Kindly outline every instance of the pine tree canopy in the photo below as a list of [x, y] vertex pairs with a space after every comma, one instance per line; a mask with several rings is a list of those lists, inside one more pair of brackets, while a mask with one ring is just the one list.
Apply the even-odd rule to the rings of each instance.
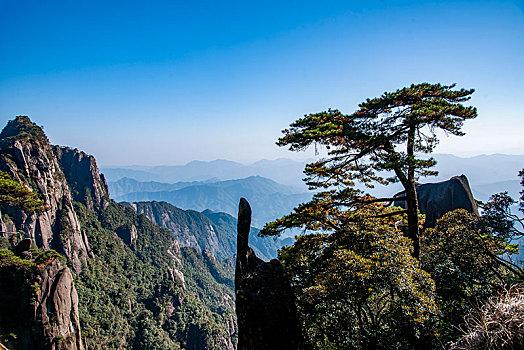
[[437, 175], [436, 171], [430, 170], [436, 163], [434, 159], [420, 156], [432, 152], [438, 143], [437, 130], [453, 135], [460, 136], [465, 135], [461, 130], [464, 120], [475, 118], [477, 114], [476, 108], [462, 104], [470, 99], [473, 89], [454, 89], [456, 84], [448, 85], [420, 83], [362, 102], [357, 111], [349, 115], [335, 109], [306, 115], [292, 123], [288, 129], [283, 130], [283, 135], [276, 144], [280, 146], [288, 146], [291, 151], [300, 151], [312, 146], [324, 146], [327, 150], [327, 156], [315, 162], [306, 165], [305, 171], [307, 184], [313, 189], [322, 189], [324, 192], [317, 193], [311, 202], [295, 209], [295, 213], [269, 224], [261, 231], [261, 235], [275, 235], [287, 228], [307, 225], [312, 221], [325, 219], [335, 208], [360, 206], [364, 203], [393, 200], [392, 198], [376, 199], [362, 197], [363, 192], [353, 188], [356, 180], [372, 188], [374, 183], [387, 184], [400, 181], [405, 191], [406, 210], [399, 211], [398, 214], [407, 213], [409, 236], [415, 241], [414, 256], [418, 256], [418, 220], [415, 181], [421, 176]]
[[[422, 83], [398, 90], [392, 93], [385, 92], [380, 98], [368, 99], [359, 105], [359, 109], [351, 115], [344, 114], [338, 110], [333, 110], [307, 115], [291, 124], [290, 128], [283, 131], [284, 135], [276, 142], [280, 146], [288, 146], [292, 151], [303, 150], [313, 144], [325, 146], [328, 150], [328, 157], [307, 166], [308, 184], [314, 188], [340, 184], [353, 185], [352, 180], [357, 179], [371, 185], [372, 180], [382, 183], [401, 180], [406, 176], [387, 178], [377, 175], [377, 171], [399, 170], [407, 176], [408, 169], [414, 169], [418, 175], [431, 175], [436, 173], [429, 170], [436, 162], [432, 159], [426, 160], [417, 158], [414, 153], [431, 153], [438, 142], [435, 132], [438, 128], [447, 133], [459, 136], [464, 134], [461, 129], [464, 120], [475, 118], [477, 114], [476, 108], [463, 106], [462, 102], [468, 101], [474, 90], [453, 90], [455, 85], [445, 86], [438, 84]], [[408, 145], [411, 136], [413, 143]], [[401, 144], [406, 146], [402, 151]]]

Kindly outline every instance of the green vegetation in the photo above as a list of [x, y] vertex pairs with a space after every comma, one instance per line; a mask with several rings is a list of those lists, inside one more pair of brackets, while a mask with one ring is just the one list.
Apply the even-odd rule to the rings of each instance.
[[[512, 211], [512, 206], [518, 203], [509, 196], [507, 192], [492, 195], [486, 203], [482, 204], [483, 211], [482, 224], [486, 231], [492, 235], [498, 236], [496, 238], [509, 246], [515, 242], [521, 241], [524, 237], [524, 220]], [[524, 271], [522, 267], [524, 262], [524, 257], [521, 251], [516, 262], [507, 257], [501, 258], [497, 258], [497, 263], [502, 264], [524, 279]], [[519, 210], [522, 215], [524, 212], [524, 191], [521, 191], [521, 196], [518, 202]], [[524, 168], [519, 173], [521, 180], [521, 186], [524, 186]], [[518, 247], [514, 245], [515, 250], [518, 254]]]
[[[435, 227], [420, 233], [425, 217], [419, 214], [415, 186], [418, 176], [435, 175], [430, 169], [436, 163], [432, 158], [420, 159], [419, 154], [430, 153], [438, 141], [434, 131], [440, 129], [455, 135], [463, 135], [460, 129], [464, 120], [476, 117], [476, 109], [462, 105], [474, 90], [453, 90], [454, 85], [418, 84], [365, 101], [354, 114], [345, 115], [336, 110], [307, 115], [293, 123], [278, 142], [280, 146], [289, 145], [291, 150], [301, 150], [315, 144], [327, 147], [327, 157], [306, 166], [306, 181], [311, 189], [320, 189], [309, 203], [302, 204], [292, 213], [265, 226], [260, 235], [279, 235], [284, 229], [301, 228], [313, 233], [297, 237], [295, 245], [280, 250], [279, 257], [291, 279], [308, 347], [312, 349], [348, 349], [352, 348], [385, 349], [393, 348], [412, 349], [440, 348], [457, 340], [465, 317], [476, 313], [477, 307], [499, 293], [505, 286], [524, 282], [522, 270], [507, 259], [518, 251], [512, 241], [519, 231], [513, 225], [522, 223], [509, 211], [510, 199], [495, 196], [485, 207], [485, 216], [480, 218], [463, 210], [452, 211], [439, 220]], [[357, 180], [371, 187], [377, 182], [383, 184], [399, 181], [403, 186], [407, 210], [381, 205], [399, 198], [374, 198], [352, 187]], [[401, 227], [407, 222], [407, 231], [403, 234]]]
[[[178, 255], [175, 243], [171, 233], [154, 225], [143, 215], [137, 215], [130, 209], [111, 202], [107, 208], [99, 213], [89, 211], [81, 203], [75, 203], [75, 208], [89, 241], [95, 257], [88, 260], [87, 265], [75, 282], [78, 290], [82, 331], [90, 349], [119, 348], [154, 349], [178, 349], [187, 345], [190, 325], [195, 326], [204, 343], [211, 344], [217, 336], [228, 337], [226, 321], [232, 313], [232, 306], [223, 302], [223, 295], [234, 295], [230, 287], [216, 281], [211, 274], [208, 265], [202, 262], [203, 256], [189, 248], [182, 250], [179, 264], [170, 255]], [[137, 228], [138, 236], [136, 251], [132, 252], [115, 233], [116, 228], [131, 224]], [[171, 278], [169, 269], [181, 269], [186, 277], [186, 290], [178, 280]]]
[[17, 269], [28, 269], [36, 265], [35, 263], [29, 260], [20, 258], [14, 254], [11, 250], [7, 249], [0, 249], [0, 267], [7, 267], [5, 266], [14, 267]]
[[44, 202], [37, 199], [36, 194], [18, 182], [14, 181], [10, 175], [4, 172], [0, 171], [0, 204], [5, 204], [22, 208], [27, 212], [31, 212], [43, 209], [44, 207]]
[[[415, 182], [418, 176], [436, 175], [435, 171], [428, 170], [436, 164], [432, 158], [426, 160], [418, 157], [418, 154], [431, 153], [438, 142], [435, 131], [439, 129], [452, 135], [463, 135], [461, 128], [463, 121], [477, 116], [476, 109], [461, 104], [469, 99], [474, 90], [453, 90], [454, 85], [446, 86], [435, 84], [422, 83], [398, 90], [392, 93], [385, 93], [380, 97], [367, 100], [359, 105], [359, 109], [351, 115], [346, 115], [337, 110], [333, 110], [307, 115], [291, 124], [290, 128], [283, 131], [284, 135], [276, 142], [280, 146], [289, 145], [290, 149], [296, 151], [305, 149], [313, 144], [327, 147], [328, 157], [307, 165], [305, 169], [306, 181], [311, 189], [328, 189], [317, 194], [312, 202], [301, 207], [293, 214], [266, 227], [262, 234], [276, 234], [283, 228], [298, 226], [299, 221], [309, 221], [309, 208], [317, 207], [320, 201], [323, 209], [327, 210], [331, 207], [352, 207], [366, 204], [370, 200], [361, 197], [361, 191], [357, 191], [352, 188], [356, 179], [372, 188], [374, 182], [385, 184], [393, 182], [400, 182], [404, 189], [407, 209], [398, 213], [406, 213], [409, 236], [413, 241], [413, 256], [419, 258], [419, 240], [418, 209]], [[392, 200], [373, 198], [371, 202]], [[386, 172], [391, 177], [386, 177], [380, 172]]]
[[27, 283], [32, 280], [32, 275], [36, 265], [34, 262], [16, 256], [11, 250], [0, 249], [0, 288], [1, 292], [0, 305], [0, 341], [10, 349], [14, 349], [18, 339], [21, 338], [20, 330], [21, 326], [31, 327], [30, 321], [32, 316], [26, 313], [27, 308], [23, 307], [20, 302], [25, 301], [29, 304], [34, 302], [34, 296], [38, 291], [37, 286]]
[[281, 250], [280, 257], [292, 279], [297, 296], [299, 309], [308, 343], [314, 349], [362, 348], [366, 349], [389, 348], [407, 348], [413, 344], [431, 346], [433, 325], [436, 321], [437, 309], [435, 298], [435, 286], [428, 273], [420, 269], [418, 262], [410, 254], [411, 245], [409, 239], [402, 236], [390, 218], [373, 218], [374, 211], [363, 210], [355, 213], [352, 221], [329, 234], [319, 233], [300, 236], [294, 245]]
[[440, 311], [439, 324], [437, 328], [440, 340], [444, 343], [455, 340], [461, 333], [458, 326], [462, 324], [466, 315], [474, 311], [476, 306], [487, 301], [489, 297], [500, 292], [506, 284], [519, 283], [518, 277], [497, 261], [501, 255], [515, 253], [514, 247], [506, 244], [493, 235], [484, 233], [479, 224], [480, 218], [464, 210], [457, 210], [448, 213], [438, 221], [436, 227], [432, 229], [428, 229], [423, 233], [421, 243], [422, 250], [421, 259], [421, 267], [430, 274], [436, 285], [437, 303]]

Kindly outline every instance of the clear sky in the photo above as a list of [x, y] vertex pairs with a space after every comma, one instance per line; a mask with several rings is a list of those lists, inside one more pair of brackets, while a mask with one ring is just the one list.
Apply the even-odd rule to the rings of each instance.
[[0, 0], [0, 122], [2, 126], [16, 115], [28, 115], [45, 130], [53, 143], [76, 147], [94, 155], [102, 165], [157, 164], [182, 164], [194, 159], [209, 160], [220, 158], [249, 162], [262, 158], [305, 157], [309, 154], [295, 154], [274, 145], [282, 129], [304, 114], [322, 111], [330, 107], [352, 114], [362, 100], [418, 82], [456, 83], [460, 87], [477, 89], [471, 103], [478, 107], [479, 118], [466, 122], [464, 138], [444, 137], [437, 151], [465, 156], [487, 153], [524, 154], [524, 1], [518, 1], [204, 1], [49, 1]]

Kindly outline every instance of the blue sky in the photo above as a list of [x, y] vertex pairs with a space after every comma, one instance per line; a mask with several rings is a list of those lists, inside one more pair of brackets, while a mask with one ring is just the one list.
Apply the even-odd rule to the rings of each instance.
[[522, 135], [524, 125], [524, 1], [266, 1], [262, 2], [142, 1], [85, 2], [75, 1], [0, 1], [0, 125], [18, 115], [27, 115], [44, 128], [53, 143], [77, 147], [95, 156], [101, 165], [154, 164], [181, 164], [194, 159], [209, 160], [220, 158], [249, 162], [264, 158], [291, 157], [306, 158], [312, 154], [295, 154], [274, 145], [282, 129], [306, 113], [318, 112], [331, 107], [350, 113], [365, 99], [417, 82], [457, 83], [458, 87], [477, 89], [471, 103], [478, 107], [479, 118], [466, 122], [464, 138], [443, 137], [438, 152], [465, 156], [494, 153], [524, 154]]

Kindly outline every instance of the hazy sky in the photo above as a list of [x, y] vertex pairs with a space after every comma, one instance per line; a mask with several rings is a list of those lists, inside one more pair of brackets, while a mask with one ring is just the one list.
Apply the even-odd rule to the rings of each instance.
[[16, 115], [27, 115], [44, 128], [53, 143], [76, 147], [94, 155], [102, 165], [147, 164], [181, 164], [194, 159], [207, 160], [222, 158], [246, 162], [266, 158], [310, 156], [305, 154], [296, 155], [274, 145], [282, 129], [304, 114], [335, 108], [351, 114], [362, 100], [418, 82], [456, 83], [460, 87], [477, 89], [470, 103], [478, 107], [479, 117], [465, 124], [466, 137], [443, 137], [437, 152], [466, 156], [487, 153], [524, 154], [524, 1], [238, 1], [110, 1], [13, 1], [0, 0], [0, 122], [2, 126]]

